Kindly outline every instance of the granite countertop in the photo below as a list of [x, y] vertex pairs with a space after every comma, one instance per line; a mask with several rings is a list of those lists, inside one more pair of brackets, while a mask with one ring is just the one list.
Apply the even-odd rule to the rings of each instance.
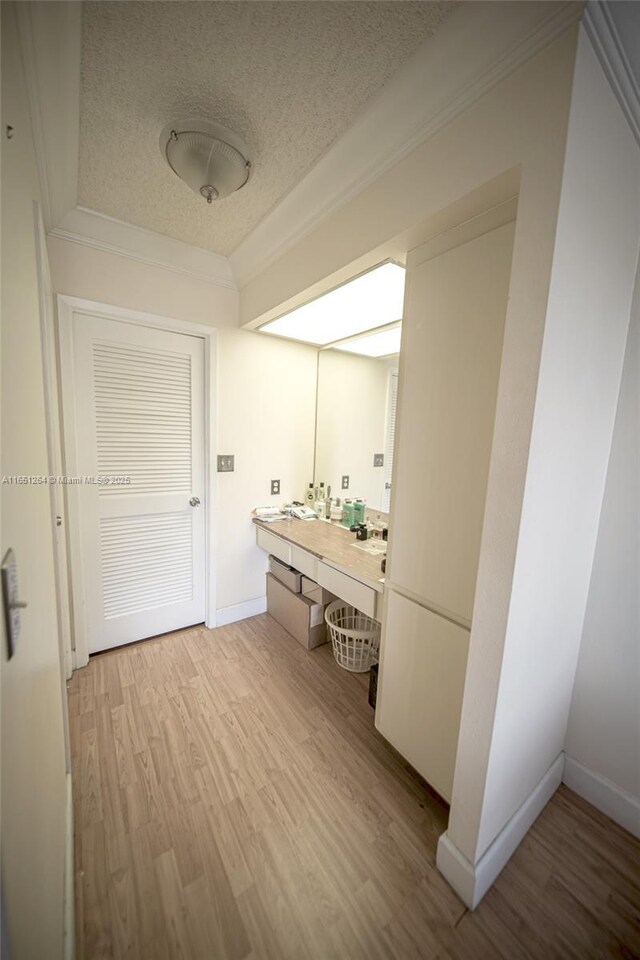
[[356, 535], [338, 523], [334, 523], [317, 519], [306, 521], [293, 518], [270, 523], [253, 518], [254, 524], [287, 541], [308, 551], [336, 568], [381, 592], [384, 588], [381, 566], [382, 555], [374, 556], [356, 547]]

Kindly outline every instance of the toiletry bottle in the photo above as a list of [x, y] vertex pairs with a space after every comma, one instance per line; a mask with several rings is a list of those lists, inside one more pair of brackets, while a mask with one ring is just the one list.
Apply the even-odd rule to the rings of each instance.
[[304, 503], [308, 508], [313, 509], [314, 507], [315, 499], [313, 487], [313, 483], [310, 483], [307, 490], [305, 494]]
[[331, 498], [331, 487], [329, 484], [326, 491], [325, 506], [325, 518], [330, 520], [331, 516], [332, 501]]
[[354, 503], [350, 500], [345, 500], [343, 503], [342, 514], [341, 524], [349, 529], [354, 523]]
[[342, 521], [342, 507], [340, 498], [338, 497], [332, 505], [330, 515], [330, 519], [336, 521]]
[[354, 519], [355, 523], [364, 523], [365, 517], [365, 504], [363, 500], [359, 498], [355, 501], [354, 506]]

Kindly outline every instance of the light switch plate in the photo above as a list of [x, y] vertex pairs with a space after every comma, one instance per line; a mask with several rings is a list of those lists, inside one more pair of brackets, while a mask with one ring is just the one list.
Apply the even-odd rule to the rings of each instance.
[[342, 475], [342, 479], [341, 488], [343, 490], [348, 490], [349, 488], [349, 475]]
[[276, 480], [271, 480], [271, 494], [272, 496], [280, 494], [280, 479]]
[[217, 472], [234, 472], [234, 455], [217, 455]]
[[373, 460], [373, 467], [382, 467], [384, 464], [384, 456], [381, 452], [374, 455]]

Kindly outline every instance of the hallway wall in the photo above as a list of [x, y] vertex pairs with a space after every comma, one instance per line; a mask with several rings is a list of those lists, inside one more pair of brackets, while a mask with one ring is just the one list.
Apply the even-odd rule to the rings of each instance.
[[[14, 656], [8, 661], [3, 616], [1, 642], [2, 715], [1, 756], [2, 884], [10, 956], [16, 960], [59, 960], [63, 955], [63, 922], [67, 796], [63, 712], [66, 708], [60, 664], [54, 572], [53, 529], [48, 485], [4, 483], [11, 475], [42, 476], [49, 475], [33, 202], [40, 197], [14, 3], [2, 3], [2, 255], [1, 352], [2, 464], [0, 553], [13, 547], [17, 560], [20, 597], [29, 604], [21, 617], [21, 634]], [[15, 128], [12, 140], [5, 137], [4, 123]]]

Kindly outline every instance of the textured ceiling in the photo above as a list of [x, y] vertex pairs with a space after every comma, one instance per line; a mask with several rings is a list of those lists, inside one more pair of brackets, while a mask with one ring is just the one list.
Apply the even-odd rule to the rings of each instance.
[[[441, 24], [455, 3], [348, 0], [302, 2], [231, 0], [224, 2], [104, 2], [84, 2], [80, 142], [79, 204], [111, 216], [228, 255], [356, 118], [367, 102], [427, 37]], [[251, 181], [241, 192], [210, 206], [193, 194], [170, 170], [159, 154], [159, 131], [170, 121], [193, 115], [223, 122], [247, 141], [253, 165]]]

